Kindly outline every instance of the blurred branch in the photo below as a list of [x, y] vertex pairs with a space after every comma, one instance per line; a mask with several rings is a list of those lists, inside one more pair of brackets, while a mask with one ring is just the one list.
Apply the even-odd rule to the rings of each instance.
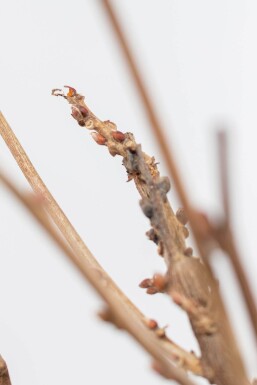
[[220, 174], [220, 182], [222, 201], [223, 205], [224, 215], [225, 215], [224, 220], [226, 223], [230, 223], [230, 212], [229, 195], [230, 197], [229, 190], [229, 177], [228, 154], [228, 141], [227, 132], [223, 130], [219, 130], [217, 133], [218, 151], [219, 170]]
[[0, 385], [11, 385], [11, 381], [9, 375], [8, 369], [6, 363], [2, 357], [0, 355]]
[[220, 224], [213, 229], [213, 236], [217, 241], [220, 246], [228, 255], [231, 261], [243, 294], [255, 334], [257, 340], [257, 311], [255, 301], [243, 267], [241, 263], [239, 254], [236, 247], [231, 227], [230, 212], [229, 182], [228, 161], [228, 141], [227, 132], [223, 130], [218, 132], [217, 136], [218, 142], [218, 155], [219, 159], [220, 181], [224, 213], [225, 217], [222, 219]]
[[[155, 360], [159, 362], [166, 374], [180, 383], [184, 385], [192, 385], [192, 382], [188, 379], [184, 370], [179, 367], [175, 367], [174, 364], [178, 365], [199, 375], [202, 374], [201, 364], [195, 355], [187, 352], [180, 348], [165, 336], [159, 337], [158, 332], [159, 328], [157, 327], [152, 330], [148, 320], [132, 303], [121, 291], [97, 262], [78, 235], [42, 181], [2, 114], [0, 114], [0, 133], [3, 137], [12, 153], [15, 159], [34, 190], [37, 196], [36, 202], [29, 197], [20, 193], [7, 177], [1, 174], [0, 179], [30, 211], [64, 252], [96, 290], [108, 305], [114, 320], [131, 334], [152, 356]], [[69, 246], [58, 235], [42, 207], [42, 206], [54, 221], [67, 241]], [[37, 206], [41, 201], [41, 207]]]
[[100, 0], [108, 16], [116, 36], [118, 40], [136, 86], [142, 102], [145, 112], [158, 143], [170, 174], [174, 183], [179, 197], [189, 219], [196, 241], [200, 254], [204, 257], [206, 254], [206, 248], [202, 238], [203, 234], [199, 231], [198, 220], [198, 216], [191, 205], [190, 201], [183, 185], [175, 160], [172, 155], [170, 144], [167, 139], [167, 135], [159, 120], [155, 105], [155, 104], [150, 97], [145, 84], [139, 70], [125, 34], [123, 30], [110, 0]]

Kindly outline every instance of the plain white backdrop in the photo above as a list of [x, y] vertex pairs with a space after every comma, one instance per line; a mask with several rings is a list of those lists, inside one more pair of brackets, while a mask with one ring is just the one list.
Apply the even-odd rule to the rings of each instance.
[[[147, 316], [157, 319], [161, 325], [169, 324], [168, 332], [173, 340], [189, 350], [199, 351], [185, 315], [163, 295], [148, 296], [137, 286], [141, 280], [165, 269], [163, 262], [157, 255], [155, 247], [143, 234], [150, 228], [138, 205], [139, 197], [133, 183], [126, 183], [126, 174], [119, 157], [112, 158], [106, 149], [96, 145], [87, 132], [76, 124], [65, 101], [51, 96], [51, 90], [69, 84], [85, 95], [89, 106], [98, 117], [115, 121], [121, 131], [132, 131], [145, 150], [159, 161], [162, 174], [166, 174], [164, 163], [147, 122], [122, 56], [99, 0], [50, 1], [16, 0], [0, 1], [0, 48], [0, 107], [48, 187], [98, 260], [119, 285]], [[126, 31], [167, 133], [167, 138], [175, 155], [190, 197], [197, 206], [215, 216], [221, 212], [217, 168], [215, 130], [221, 124], [229, 129], [233, 222], [243, 262], [253, 289], [257, 293], [256, 233], [257, 193], [256, 163], [257, 95], [257, 3], [253, 0], [180, 1], [170, 0], [115, 0], [114, 4]], [[0, 352], [7, 362], [14, 385], [98, 384], [104, 381], [114, 384], [147, 383], [153, 385], [167, 382], [150, 371], [150, 358], [129, 336], [98, 320], [96, 314], [101, 308], [102, 302], [19, 204], [0, 185], [0, 282], [1, 304], [0, 327]], [[257, 357], [253, 338], [240, 294], [225, 256], [216, 254], [213, 260], [247, 366], [250, 378], [257, 376]], [[0, 168], [10, 175], [23, 190], [31, 191], [4, 144], [0, 141]], [[175, 211], [180, 205], [173, 187], [170, 196]]]

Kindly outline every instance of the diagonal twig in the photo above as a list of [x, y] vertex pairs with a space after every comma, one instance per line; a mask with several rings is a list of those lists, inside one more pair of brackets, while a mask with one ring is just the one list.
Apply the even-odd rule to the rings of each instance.
[[15, 159], [34, 190], [43, 202], [46, 211], [54, 221], [68, 243], [71, 249], [57, 235], [53, 227], [49, 222], [42, 210], [37, 210], [28, 199], [18, 192], [10, 181], [2, 175], [1, 179], [30, 210], [41, 224], [42, 224], [70, 259], [106, 302], [114, 316], [118, 318], [121, 325], [125, 329], [151, 354], [154, 359], [162, 364], [164, 370], [170, 377], [175, 379], [180, 383], [184, 385], [192, 385], [192, 383], [187, 377], [184, 370], [171, 364], [176, 362], [197, 374], [201, 374], [201, 366], [198, 359], [192, 354], [185, 352], [166, 338], [160, 339], [155, 331], [151, 331], [146, 325], [146, 319], [142, 314], [122, 292], [115, 284], [94, 258], [66, 217], [46, 187], [28, 158], [24, 150], [1, 113], [0, 114], [0, 133], [11, 151]]
[[220, 179], [220, 184], [224, 214], [224, 218], [218, 226], [213, 229], [213, 234], [220, 246], [228, 255], [231, 261], [244, 297], [256, 338], [257, 340], [257, 310], [255, 300], [246, 276], [245, 272], [241, 263], [239, 254], [235, 242], [231, 226], [230, 211], [229, 183], [228, 160], [228, 139], [226, 131], [222, 130], [217, 133], [219, 167]]

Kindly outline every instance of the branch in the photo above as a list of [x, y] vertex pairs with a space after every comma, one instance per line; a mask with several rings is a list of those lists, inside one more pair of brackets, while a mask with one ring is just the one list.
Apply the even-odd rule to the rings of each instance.
[[213, 237], [215, 238], [222, 249], [227, 253], [229, 257], [235, 272], [244, 297], [245, 301], [254, 331], [256, 340], [257, 340], [257, 310], [255, 301], [243, 267], [241, 263], [239, 254], [235, 242], [232, 230], [230, 216], [229, 176], [228, 167], [228, 140], [226, 131], [219, 131], [217, 135], [218, 143], [218, 151], [221, 193], [224, 213], [224, 218], [217, 226], [213, 226], [212, 233]]
[[[199, 361], [194, 354], [188, 353], [169, 340], [166, 336], [159, 337], [158, 333], [159, 327], [152, 329], [147, 318], [142, 315], [142, 314], [115, 284], [95, 259], [68, 220], [42, 181], [19, 142], [1, 113], [0, 114], [0, 132], [18, 164], [42, 203], [46, 211], [54, 221], [68, 243], [71, 249], [62, 241], [49, 221], [44, 211], [35, 206], [31, 200], [21, 194], [7, 178], [1, 175], [1, 179], [5, 184], [29, 209], [40, 223], [47, 231], [72, 262], [106, 302], [111, 312], [118, 322], [125, 329], [150, 353], [155, 360], [159, 362], [169, 376], [184, 385], [193, 385], [188, 379], [185, 372], [181, 367], [194, 373], [200, 375], [202, 374], [202, 369]], [[175, 367], [174, 364], [178, 365], [179, 367]]]
[[204, 258], [209, 250], [208, 239], [205, 238], [203, 233], [199, 231], [199, 218], [192, 206], [181, 179], [175, 160], [172, 155], [170, 145], [167, 140], [167, 136], [159, 120], [155, 105], [148, 93], [146, 85], [143, 80], [130, 47], [127, 39], [110, 0], [102, 0], [101, 3], [103, 6], [110, 21], [125, 58], [143, 105], [147, 117], [151, 127], [164, 158], [167, 167], [172, 178], [179, 197], [189, 219], [192, 230], [201, 256]]
[[123, 133], [117, 130], [116, 125], [109, 121], [102, 121], [95, 116], [84, 102], [84, 97], [77, 93], [75, 89], [70, 87], [67, 95], [61, 94], [72, 106], [72, 116], [77, 120], [78, 124], [92, 131], [91, 135], [97, 144], [106, 146], [112, 156], [121, 155], [128, 174], [129, 180], [133, 179], [142, 198], [140, 204], [145, 215], [150, 219], [152, 227], [151, 238], [158, 244], [159, 252], [164, 258], [168, 267], [167, 278], [167, 291], [174, 300], [174, 292], [179, 293], [181, 308], [186, 301], [191, 303], [190, 307], [198, 310], [194, 312], [188, 312], [188, 307], [184, 307], [188, 314], [192, 327], [197, 338], [202, 352], [202, 363], [205, 377], [219, 385], [241, 385], [249, 384], [246, 378], [245, 370], [219, 294], [217, 284], [209, 270], [198, 258], [188, 258], [188, 249], [185, 243], [185, 238], [189, 234], [181, 211], [175, 215], [169, 203], [166, 195], [170, 187], [168, 179], [160, 176], [154, 158], [142, 152], [131, 133]]

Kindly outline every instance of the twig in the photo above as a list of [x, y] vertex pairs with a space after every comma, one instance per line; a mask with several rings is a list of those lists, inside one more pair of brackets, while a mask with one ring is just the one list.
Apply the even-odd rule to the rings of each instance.
[[223, 203], [224, 217], [218, 225], [213, 227], [213, 236], [217, 241], [220, 246], [228, 255], [231, 261], [244, 297], [256, 338], [257, 340], [257, 313], [256, 304], [244, 270], [240, 260], [240, 257], [236, 247], [231, 225], [230, 214], [229, 180], [228, 163], [228, 143], [227, 132], [223, 130], [218, 132], [217, 136], [218, 142], [218, 152], [220, 176], [220, 180], [222, 200]]
[[227, 132], [223, 130], [219, 130], [217, 133], [218, 151], [219, 170], [220, 176], [220, 183], [222, 200], [224, 213], [225, 216], [224, 219], [226, 223], [230, 223], [230, 212], [229, 195], [230, 197], [229, 190], [229, 172], [228, 167], [229, 169], [228, 162], [228, 143]]
[[160, 339], [154, 331], [150, 331], [147, 326], [147, 320], [142, 314], [121, 291], [97, 262], [78, 235], [44, 184], [28, 158], [25, 152], [1, 113], [0, 114], [0, 133], [3, 137], [27, 179], [36, 193], [42, 201], [46, 210], [58, 227], [71, 247], [72, 252], [56, 234], [43, 212], [36, 210], [29, 200], [26, 200], [3, 175], [1, 179], [32, 212], [64, 251], [70, 259], [98, 292], [106, 302], [115, 316], [117, 316], [124, 328], [130, 332], [154, 358], [162, 363], [168, 373], [175, 379], [182, 384], [193, 384], [187, 378], [183, 370], [172, 365], [172, 361], [188, 370], [200, 375], [203, 373], [198, 359], [192, 354], [181, 349], [167, 338]]
[[2, 357], [0, 355], [0, 385], [11, 385], [11, 382], [8, 370], [6, 363]]
[[[47, 232], [55, 242], [64, 252], [80, 271], [85, 278], [89, 281], [108, 305], [110, 309], [119, 320], [120, 324], [125, 329], [151, 354], [153, 358], [160, 363], [169, 377], [174, 379], [183, 385], [194, 385], [187, 377], [183, 370], [173, 366], [171, 361], [165, 353], [163, 347], [157, 342], [160, 341], [156, 335], [146, 328], [142, 322], [135, 318], [131, 311], [131, 308], [127, 306], [126, 301], [120, 302], [107, 285], [103, 285], [103, 281], [99, 277], [99, 272], [95, 270], [89, 270], [87, 263], [77, 259], [76, 255], [71, 250], [68, 246], [57, 233], [48, 219], [42, 207], [38, 207], [38, 201], [33, 197], [20, 193], [11, 181], [0, 172], [0, 180], [23, 204], [40, 224]], [[194, 362], [198, 362], [196, 358]], [[125, 295], [123, 300], [126, 300]], [[175, 349], [173, 353], [175, 356]]]
[[203, 234], [199, 231], [198, 220], [198, 216], [191, 204], [182, 182], [176, 163], [166, 137], [165, 132], [159, 120], [155, 105], [150, 97], [133, 55], [126, 37], [110, 0], [100, 0], [103, 5], [110, 20], [110, 21], [121, 47], [137, 89], [142, 101], [148, 120], [159, 145], [168, 169], [170, 174], [171, 175], [179, 197], [189, 219], [200, 254], [204, 258], [207, 252], [208, 248], [206, 248], [206, 239], [203, 240]]

